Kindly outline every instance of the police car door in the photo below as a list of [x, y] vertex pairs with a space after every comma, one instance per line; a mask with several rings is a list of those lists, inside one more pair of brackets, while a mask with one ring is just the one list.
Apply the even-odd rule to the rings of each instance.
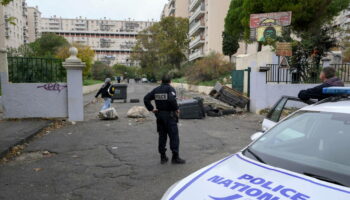
[[294, 97], [287, 96], [283, 96], [274, 106], [267, 115], [263, 122], [262, 127], [262, 129], [264, 132], [270, 129], [274, 126], [280, 121], [289, 115], [301, 108], [311, 104], [315, 102], [304, 102], [298, 98]]

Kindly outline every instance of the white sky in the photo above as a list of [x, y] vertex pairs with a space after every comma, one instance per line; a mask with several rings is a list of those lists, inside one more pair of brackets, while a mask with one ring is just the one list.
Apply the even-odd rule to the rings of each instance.
[[28, 6], [38, 6], [41, 12], [43, 17], [49, 17], [54, 15], [65, 18], [75, 18], [80, 16], [89, 18], [98, 19], [106, 17], [117, 20], [122, 20], [130, 18], [137, 20], [151, 20], [153, 19], [158, 21], [160, 18], [161, 12], [165, 4], [169, 0], [27, 0]]

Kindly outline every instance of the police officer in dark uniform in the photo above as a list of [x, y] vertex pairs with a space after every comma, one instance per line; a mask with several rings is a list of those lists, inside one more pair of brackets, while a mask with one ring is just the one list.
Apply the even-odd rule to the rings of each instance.
[[[179, 109], [176, 98], [176, 92], [174, 88], [170, 86], [171, 80], [169, 76], [164, 76], [162, 79], [162, 85], [156, 88], [144, 97], [144, 103], [147, 109], [155, 114], [157, 119], [157, 130], [159, 134], [159, 139], [158, 150], [161, 155], [161, 164], [164, 164], [168, 162], [168, 158], [166, 155], [166, 150], [167, 138], [169, 135], [170, 141], [170, 148], [173, 154], [172, 159], [172, 164], [185, 164], [185, 160], [181, 159], [179, 155], [179, 134], [177, 125], [178, 121]], [[151, 101], [155, 100], [156, 108], [152, 105]]]

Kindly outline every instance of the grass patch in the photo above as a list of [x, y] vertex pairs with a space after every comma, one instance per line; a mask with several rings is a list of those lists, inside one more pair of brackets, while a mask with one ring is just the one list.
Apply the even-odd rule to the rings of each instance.
[[103, 83], [103, 82], [104, 81], [98, 80], [87, 79], [83, 81], [83, 85], [86, 86], [98, 84]]
[[212, 80], [210, 81], [206, 81], [200, 82], [196, 85], [203, 86], [215, 86], [215, 84], [219, 81], [217, 80]]
[[177, 83], [187, 83], [187, 81], [185, 77], [180, 77], [182, 78], [173, 79], [172, 82]]

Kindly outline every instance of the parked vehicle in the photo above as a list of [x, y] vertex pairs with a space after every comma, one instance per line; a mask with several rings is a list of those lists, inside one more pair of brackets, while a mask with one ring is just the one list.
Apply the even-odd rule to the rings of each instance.
[[142, 78], [141, 81], [143, 83], [148, 83], [149, 82], [147, 78]]
[[[281, 113], [287, 100], [292, 100], [288, 97], [278, 103], [272, 111], [269, 119], [274, 126], [266, 125], [268, 129], [265, 133], [261, 132], [255, 134], [251, 137], [253, 141], [250, 145], [239, 152], [210, 165], [196, 172], [175, 184], [167, 191], [162, 200], [248, 200], [331, 200], [350, 200], [350, 164], [349, 153], [350, 131], [350, 97], [334, 97], [305, 107], [280, 120]], [[350, 93], [350, 88], [346, 88], [346, 94]]]

